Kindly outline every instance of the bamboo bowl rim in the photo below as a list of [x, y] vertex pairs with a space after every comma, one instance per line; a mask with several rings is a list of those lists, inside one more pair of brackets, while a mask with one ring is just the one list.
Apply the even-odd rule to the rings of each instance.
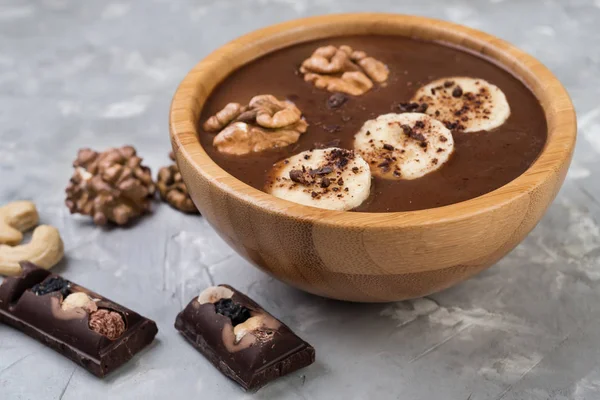
[[[170, 111], [170, 129], [172, 145], [178, 157], [182, 157], [206, 180], [228, 194], [269, 214], [277, 214], [321, 225], [334, 225], [364, 228], [394, 228], [466, 220], [479, 214], [494, 210], [521, 199], [549, 180], [554, 179], [560, 166], [569, 163], [576, 139], [576, 120], [574, 108], [566, 90], [554, 75], [538, 60], [508, 43], [489, 34], [453, 23], [424, 17], [382, 13], [358, 13], [317, 16], [293, 20], [260, 29], [240, 37], [217, 49], [196, 65], [183, 80], [174, 95]], [[225, 171], [208, 156], [198, 139], [197, 123], [203, 104], [214, 88], [231, 73], [240, 67], [266, 54], [291, 45], [324, 38], [350, 35], [358, 29], [362, 34], [385, 35], [392, 34], [436, 41], [470, 51], [492, 61], [526, 84], [541, 104], [547, 121], [548, 133], [546, 144], [537, 159], [523, 174], [500, 188], [475, 198], [441, 207], [412, 211], [379, 213], [325, 210], [302, 205], [278, 198], [247, 185]]]

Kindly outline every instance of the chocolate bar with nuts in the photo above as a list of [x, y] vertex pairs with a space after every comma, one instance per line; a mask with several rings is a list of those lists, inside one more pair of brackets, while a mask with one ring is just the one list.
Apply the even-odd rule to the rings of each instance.
[[198, 297], [194, 298], [176, 318], [175, 328], [222, 373], [239, 384], [246, 390], [255, 390], [277, 378], [312, 364], [315, 359], [315, 349], [296, 335], [284, 324], [278, 320], [249, 298], [228, 285], [218, 285], [204, 290]]
[[103, 377], [125, 363], [152, 342], [158, 330], [154, 322], [89, 290], [28, 262], [21, 262], [21, 276], [6, 278], [0, 286], [0, 321], [17, 329], [57, 351], [98, 377]]

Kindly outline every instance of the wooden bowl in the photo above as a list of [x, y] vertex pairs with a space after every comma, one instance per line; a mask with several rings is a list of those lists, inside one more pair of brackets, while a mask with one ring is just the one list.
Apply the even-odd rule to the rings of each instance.
[[[268, 274], [307, 292], [336, 299], [365, 302], [384, 302], [424, 296], [442, 290], [470, 277], [495, 263], [515, 247], [533, 229], [555, 197], [565, 177], [575, 144], [576, 122], [574, 108], [566, 91], [553, 74], [537, 60], [498, 38], [472, 29], [446, 22], [421, 17], [386, 14], [347, 14], [305, 18], [261, 29], [228, 43], [205, 58], [186, 76], [175, 94], [170, 111], [171, 141], [181, 173], [194, 202], [204, 217], [236, 251]], [[526, 172], [505, 186], [477, 198], [443, 207], [412, 212], [370, 213], [329, 211], [296, 204], [272, 196], [249, 186], [224, 171], [204, 151], [198, 140], [197, 123], [203, 105], [213, 89], [235, 69], [265, 54], [297, 43], [330, 37], [357, 34], [408, 36], [451, 43], [491, 58], [527, 84], [538, 98], [545, 112], [548, 126], [548, 140], [540, 156]]]

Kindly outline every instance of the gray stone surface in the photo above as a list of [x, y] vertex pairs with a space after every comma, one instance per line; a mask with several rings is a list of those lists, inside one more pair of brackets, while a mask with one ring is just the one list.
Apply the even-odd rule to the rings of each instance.
[[[473, 400], [562, 399], [600, 399], [600, 131], [600, 2], [596, 0], [445, 0], [297, 0], [0, 0], [0, 204], [19, 199], [33, 199], [39, 205], [42, 221], [59, 227], [66, 243], [66, 259], [55, 270], [158, 321], [160, 332], [153, 346], [106, 380], [98, 380], [47, 348], [9, 328], [0, 325], [0, 399], [154, 399], [194, 397], [201, 399], [469, 399]], [[385, 305], [347, 304], [307, 295], [276, 281], [253, 268], [229, 249], [201, 217], [185, 216], [157, 203], [154, 214], [130, 229], [97, 229], [87, 219], [70, 216], [63, 204], [63, 191], [71, 173], [70, 164], [80, 146], [104, 147], [133, 143], [154, 170], [168, 162], [168, 106], [177, 84], [194, 63], [220, 45], [255, 28], [300, 16], [343, 11], [387, 11], [439, 17], [488, 31], [518, 45], [546, 63], [566, 85], [578, 109], [580, 129], [576, 155], [566, 183], [542, 222], [518, 248], [492, 268], [456, 287], [425, 299]], [[315, 365], [272, 384], [254, 395], [246, 394], [221, 376], [172, 329], [175, 315], [189, 299], [211, 282], [228, 282], [251, 295], [318, 348]]]

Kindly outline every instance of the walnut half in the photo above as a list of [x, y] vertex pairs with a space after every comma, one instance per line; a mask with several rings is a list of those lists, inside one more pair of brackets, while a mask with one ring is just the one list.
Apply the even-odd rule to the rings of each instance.
[[331, 92], [341, 92], [356, 96], [364, 94], [374, 86], [374, 82], [382, 84], [388, 79], [389, 71], [386, 65], [372, 57], [368, 57], [366, 52], [354, 50], [349, 46], [343, 45], [338, 48], [334, 46], [326, 46], [317, 48], [311, 56], [302, 63], [300, 71], [304, 76], [304, 80], [313, 83], [318, 89], [325, 89]]
[[220, 131], [212, 142], [218, 151], [225, 154], [240, 155], [264, 151], [269, 149], [287, 146], [298, 141], [301, 134], [306, 132], [308, 124], [302, 117], [302, 113], [292, 102], [279, 100], [271, 95], [259, 95], [252, 98], [247, 106], [242, 106], [237, 103], [230, 103], [222, 110], [207, 120], [203, 125], [203, 129], [208, 132]]

